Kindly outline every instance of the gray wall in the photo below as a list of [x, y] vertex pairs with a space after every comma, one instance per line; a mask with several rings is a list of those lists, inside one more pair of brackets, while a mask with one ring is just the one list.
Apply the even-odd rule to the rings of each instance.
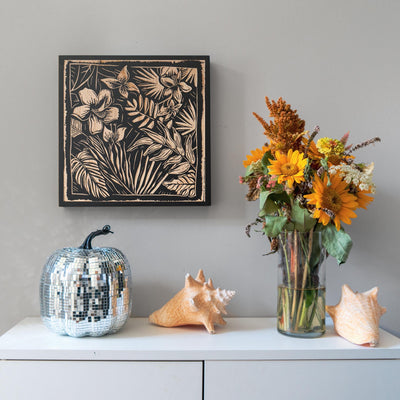
[[[1, 192], [0, 333], [24, 317], [39, 314], [38, 285], [41, 269], [48, 255], [58, 248], [79, 244], [87, 232], [109, 223], [116, 233], [111, 237], [97, 239], [97, 244], [115, 246], [125, 252], [133, 267], [134, 279], [134, 316], [146, 316], [182, 287], [186, 271], [195, 274], [201, 266], [218, 286], [238, 291], [227, 310], [234, 316], [274, 316], [276, 300], [276, 256], [262, 257], [267, 247], [265, 238], [256, 235], [248, 240], [242, 228], [256, 216], [258, 204], [245, 202], [245, 186], [238, 185], [238, 176], [243, 173], [242, 160], [249, 150], [260, 146], [264, 139], [261, 128], [250, 112], [255, 111], [267, 117], [264, 95], [276, 98], [282, 96], [298, 110], [310, 129], [319, 123], [323, 136], [340, 137], [349, 130], [353, 144], [379, 134], [384, 142], [358, 152], [359, 159], [376, 162], [377, 197], [367, 211], [362, 211], [348, 230], [355, 243], [348, 263], [339, 268], [332, 259], [327, 266], [328, 304], [337, 304], [342, 284], [347, 283], [355, 290], [364, 291], [376, 285], [380, 287], [379, 302], [389, 309], [381, 320], [382, 326], [400, 335], [399, 212], [399, 114], [400, 102], [399, 1], [308, 0], [304, 1], [238, 0], [210, 1], [157, 0], [1, 1], [0, 12], [0, 104], [1, 128], [0, 164]], [[58, 208], [58, 89], [58, 54], [151, 55], [209, 54], [211, 58], [212, 99], [212, 206], [197, 208]]]

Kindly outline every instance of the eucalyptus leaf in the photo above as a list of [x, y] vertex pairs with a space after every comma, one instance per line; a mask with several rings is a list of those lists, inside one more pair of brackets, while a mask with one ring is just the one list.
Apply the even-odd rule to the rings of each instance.
[[265, 226], [263, 230], [265, 234], [269, 237], [275, 237], [279, 235], [279, 234], [283, 229], [287, 222], [287, 217], [279, 216], [271, 216], [267, 215], [266, 217], [265, 215]]
[[261, 191], [259, 199], [260, 201], [260, 210], [262, 210], [266, 201], [271, 193], [271, 191]]
[[283, 193], [270, 190], [262, 190], [260, 194], [260, 210], [262, 210], [264, 206], [268, 199], [273, 200], [274, 202], [279, 200], [282, 196], [281, 196]]
[[281, 202], [289, 203], [290, 199], [286, 192], [280, 191], [278, 192], [265, 190], [260, 192], [260, 212], [259, 216], [263, 216], [275, 213], [279, 208], [277, 204]]
[[263, 206], [259, 213], [259, 216], [262, 217], [268, 215], [273, 214], [278, 211], [279, 208], [278, 207], [275, 203], [274, 201], [269, 198], [265, 201]]
[[294, 228], [300, 232], [308, 232], [313, 228], [316, 223], [316, 219], [312, 217], [308, 210], [305, 208], [301, 207], [297, 200], [292, 207], [291, 220], [294, 224]]
[[250, 166], [246, 167], [246, 171], [245, 176], [246, 177], [250, 176], [253, 172], [253, 170], [252, 165], [248, 165]]
[[351, 238], [342, 228], [338, 232], [334, 224], [327, 224], [322, 230], [322, 243], [323, 245], [331, 256], [336, 258], [339, 265], [345, 263], [347, 259], [353, 244]]

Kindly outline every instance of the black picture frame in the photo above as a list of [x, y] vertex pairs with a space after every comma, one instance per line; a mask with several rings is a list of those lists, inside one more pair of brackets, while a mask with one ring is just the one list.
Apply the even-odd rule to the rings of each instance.
[[210, 181], [210, 56], [74, 56], [60, 55], [59, 60], [59, 207], [90, 206], [206, 206], [211, 204]]

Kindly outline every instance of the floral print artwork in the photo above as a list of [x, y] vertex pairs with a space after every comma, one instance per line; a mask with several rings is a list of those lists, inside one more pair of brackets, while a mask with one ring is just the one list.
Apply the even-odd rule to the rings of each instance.
[[208, 56], [176, 57], [74, 57], [60, 56], [60, 205], [206, 205], [210, 204], [209, 185], [208, 78]]

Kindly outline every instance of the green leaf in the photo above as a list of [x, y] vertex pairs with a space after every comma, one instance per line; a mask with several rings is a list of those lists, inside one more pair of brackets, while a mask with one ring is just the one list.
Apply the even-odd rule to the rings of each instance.
[[350, 237], [342, 228], [338, 231], [333, 224], [327, 224], [322, 230], [322, 243], [325, 248], [330, 255], [336, 258], [339, 265], [345, 263], [352, 247], [352, 241]]
[[259, 199], [260, 199], [260, 210], [262, 210], [266, 201], [271, 193], [271, 191], [261, 191]]
[[265, 215], [265, 222], [264, 233], [269, 237], [275, 237], [279, 235], [279, 234], [283, 229], [287, 222], [287, 218], [282, 216], [271, 216], [267, 215], [266, 217]]
[[288, 194], [284, 191], [282, 190], [280, 191], [275, 191], [271, 192], [270, 196], [270, 199], [277, 203], [285, 203], [290, 204], [290, 198]]
[[285, 231], [289, 231], [291, 232], [295, 230], [294, 224], [292, 222], [288, 222], [285, 226], [284, 229]]
[[282, 202], [289, 203], [290, 199], [286, 192], [280, 191], [278, 192], [265, 190], [260, 193], [260, 212], [259, 216], [263, 216], [275, 213], [279, 208], [277, 204]]
[[262, 217], [271, 214], [273, 214], [278, 211], [279, 208], [278, 207], [275, 203], [274, 201], [269, 198], [264, 202], [264, 205], [260, 212], [259, 211], [259, 216]]
[[264, 174], [268, 174], [268, 167], [271, 163], [269, 160], [273, 158], [271, 151], [267, 151], [264, 155], [261, 160], [261, 162], [263, 169]]
[[265, 204], [269, 199], [275, 201], [276, 199], [275, 193], [274, 191], [266, 190], [262, 190], [260, 194], [260, 210], [262, 210], [264, 208]]
[[253, 173], [253, 170], [252, 165], [248, 165], [250, 166], [246, 167], [246, 170], [245, 177], [247, 177]]
[[316, 219], [312, 217], [308, 210], [305, 208], [301, 207], [298, 201], [296, 201], [292, 208], [291, 219], [294, 225], [294, 229], [298, 230], [300, 232], [308, 232], [313, 228], [316, 223]]
[[327, 157], [320, 160], [321, 164], [325, 171], [326, 171], [328, 180], [327, 182], [327, 186], [330, 186], [331, 184], [329, 172], [328, 157]]
[[308, 309], [314, 302], [318, 300], [318, 289], [313, 289], [315, 290], [306, 290], [304, 291], [305, 295], [305, 307]]
[[327, 156], [326, 158], [322, 158], [320, 161], [322, 167], [323, 167], [325, 171], [329, 171], [328, 160]]
[[[320, 244], [319, 237], [319, 233], [315, 231], [314, 230], [313, 237], [312, 249], [309, 266], [310, 264], [310, 269], [313, 270], [319, 266], [322, 260], [323, 261], [326, 257], [326, 250]], [[323, 252], [322, 254], [320, 253]]]

